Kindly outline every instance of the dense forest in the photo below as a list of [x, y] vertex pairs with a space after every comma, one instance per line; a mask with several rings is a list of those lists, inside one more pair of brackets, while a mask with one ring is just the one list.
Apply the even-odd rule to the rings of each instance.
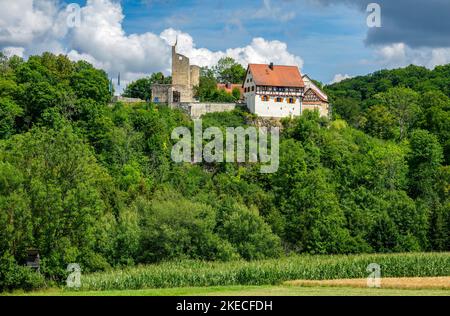
[[444, 150], [446, 164], [450, 163], [450, 65], [439, 66], [432, 70], [422, 67], [412, 65], [402, 69], [379, 71], [367, 76], [353, 78], [327, 87], [327, 92], [330, 94], [335, 112], [335, 116], [346, 120], [350, 125], [360, 129], [372, 136], [379, 138], [398, 142], [408, 138], [414, 129], [422, 129], [428, 131], [436, 136]]
[[[146, 103], [135, 105], [109, 104], [110, 94], [107, 74], [82, 61], [72, 62], [65, 57], [47, 53], [24, 60], [17, 57], [0, 56], [0, 290], [38, 287], [47, 282], [59, 282], [65, 279], [67, 264], [76, 262], [82, 266], [83, 272], [99, 271], [117, 267], [184, 259], [224, 261], [239, 259], [250, 260], [281, 257], [292, 253], [331, 254], [418, 251], [442, 251], [450, 249], [450, 169], [447, 164], [449, 157], [450, 66], [439, 67], [432, 71], [417, 67], [382, 72], [349, 80], [326, 88], [333, 102], [334, 120], [320, 118], [317, 112], [307, 112], [302, 117], [284, 120], [280, 146], [280, 168], [276, 174], [261, 174], [258, 164], [176, 164], [171, 160], [172, 130], [179, 126], [193, 127], [193, 122], [181, 111]], [[222, 127], [249, 126], [256, 119], [246, 111], [210, 114], [203, 117], [203, 127], [215, 126]], [[41, 275], [36, 274], [24, 266], [29, 248], [38, 249], [41, 257]]]

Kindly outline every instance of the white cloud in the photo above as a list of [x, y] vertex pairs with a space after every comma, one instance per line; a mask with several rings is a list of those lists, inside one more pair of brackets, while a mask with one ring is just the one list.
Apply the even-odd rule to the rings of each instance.
[[[212, 51], [206, 48], [197, 48], [191, 35], [170, 28], [165, 30], [160, 35], [149, 32], [140, 34], [126, 34], [123, 28], [124, 15], [120, 2], [109, 0], [87, 0], [86, 5], [81, 8], [81, 22], [78, 27], [70, 28], [67, 22], [68, 13], [58, 0], [17, 0], [13, 2], [7, 1], [0, 1], [0, 49], [26, 57], [31, 54], [39, 54], [45, 51], [67, 54], [72, 60], [85, 60], [100, 68], [104, 69], [112, 77], [116, 78], [120, 71], [124, 83], [157, 71], [168, 73], [170, 69], [170, 47], [178, 37], [178, 51], [190, 57], [192, 63], [201, 66], [212, 66], [221, 58], [225, 56], [233, 57], [240, 63], [245, 66], [249, 63], [262, 63], [291, 64], [303, 67], [303, 60], [299, 57], [289, 53], [287, 45], [279, 41], [268, 41], [262, 38], [254, 38], [250, 44], [244, 47], [232, 48], [222, 51]], [[266, 4], [270, 7], [270, 0]]]
[[15, 55], [23, 58], [24, 57], [24, 53], [25, 49], [22, 47], [5, 47], [3, 50], [4, 54], [8, 57], [14, 56]]
[[378, 53], [382, 59], [388, 63], [400, 63], [406, 60], [406, 45], [403, 43], [398, 43], [386, 46], [385, 46], [379, 49]]
[[254, 38], [250, 45], [242, 48], [228, 49], [225, 54], [232, 57], [244, 65], [251, 63], [268, 63], [273, 62], [279, 65], [296, 65], [300, 68], [302, 68], [304, 63], [303, 59], [298, 56], [289, 53], [288, 48], [286, 43], [275, 40], [273, 41], [268, 41], [262, 38]]
[[4, 1], [0, 1], [0, 48], [4, 48], [8, 46], [24, 48], [25, 53], [30, 54], [40, 53], [44, 50], [51, 51], [57, 53], [64, 53], [64, 48], [60, 42], [67, 33], [67, 27], [65, 23], [66, 12], [60, 9], [59, 4], [56, 0], [26, 0]]
[[287, 44], [279, 41], [268, 41], [262, 38], [254, 38], [250, 44], [244, 47], [227, 49], [226, 51], [221, 51], [213, 52], [204, 48], [197, 48], [192, 37], [186, 33], [172, 29], [167, 29], [160, 34], [161, 38], [165, 39], [168, 45], [173, 45], [178, 39], [178, 50], [180, 53], [190, 57], [191, 63], [201, 66], [211, 66], [216, 64], [219, 59], [226, 56], [230, 56], [245, 67], [249, 63], [267, 63], [274, 62], [275, 64], [296, 65], [302, 68], [304, 63], [301, 58], [288, 52]]
[[53, 2], [47, 1], [18, 0], [14, 1], [0, 1], [0, 43], [13, 46], [25, 45], [36, 38], [42, 36], [51, 30], [55, 14], [56, 9]]
[[282, 22], [286, 22], [291, 20], [296, 17], [296, 13], [292, 10], [288, 11], [285, 7], [281, 6], [281, 1], [277, 1], [276, 7], [272, 6], [271, 0], [263, 0], [263, 7], [259, 9], [254, 13], [252, 17], [256, 19], [275, 19]]
[[426, 47], [414, 49], [403, 43], [395, 43], [395, 44], [384, 46], [375, 51], [378, 57], [378, 63], [386, 67], [393, 68], [406, 66], [412, 64], [423, 66], [432, 69], [437, 66], [450, 63], [450, 48], [432, 48]]
[[338, 83], [344, 80], [353, 78], [353, 77], [347, 74], [336, 74], [330, 84]]
[[437, 49], [433, 49], [431, 52], [431, 57], [429, 65], [430, 68], [434, 68], [435, 66], [442, 65], [450, 63], [450, 48], [439, 48]]

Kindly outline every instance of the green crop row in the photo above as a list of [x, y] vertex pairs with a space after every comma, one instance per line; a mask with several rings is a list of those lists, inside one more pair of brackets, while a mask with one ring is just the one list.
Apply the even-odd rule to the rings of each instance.
[[243, 261], [225, 262], [207, 262], [191, 261], [173, 262], [129, 268], [85, 275], [82, 276], [82, 290], [121, 290], [130, 289], [215, 286], [242, 285], [274, 285], [285, 281], [298, 279], [319, 280], [351, 278], [365, 278], [369, 276], [367, 270], [368, 264], [375, 263], [380, 264], [382, 277], [417, 277], [450, 276], [450, 253], [412, 253], [412, 254], [329, 256], [294, 256], [281, 259], [247, 262]]

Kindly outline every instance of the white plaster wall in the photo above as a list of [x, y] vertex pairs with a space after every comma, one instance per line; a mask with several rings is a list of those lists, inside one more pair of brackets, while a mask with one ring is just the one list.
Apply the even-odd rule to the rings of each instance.
[[270, 97], [270, 101], [262, 101], [259, 95], [253, 98], [253, 102], [255, 103], [255, 110], [251, 112], [263, 117], [271, 117], [278, 118], [294, 116], [301, 116], [301, 102], [299, 97], [294, 104], [289, 104], [286, 97], [283, 102], [275, 102], [275, 97]]
[[[296, 103], [290, 105], [287, 98], [283, 97], [283, 102], [275, 102], [275, 96], [269, 96], [269, 101], [261, 101], [262, 94], [256, 94], [257, 88], [253, 80], [253, 77], [251, 73], [248, 73], [244, 83], [244, 88], [250, 88], [254, 87], [254, 91], [244, 93], [245, 101], [250, 112], [256, 114], [261, 117], [269, 117], [278, 118], [294, 116], [300, 116], [302, 111], [301, 110], [301, 97], [296, 97]], [[250, 79], [249, 83], [246, 79]]]

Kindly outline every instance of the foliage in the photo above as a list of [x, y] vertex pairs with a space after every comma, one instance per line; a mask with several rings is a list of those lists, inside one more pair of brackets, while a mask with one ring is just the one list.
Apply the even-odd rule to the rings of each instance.
[[218, 64], [211, 69], [206, 68], [202, 68], [200, 78], [200, 83], [195, 92], [196, 97], [202, 102], [235, 102], [241, 99], [241, 94], [239, 89], [233, 89], [232, 93], [228, 93], [223, 89], [217, 89], [217, 83], [237, 83], [241, 84], [243, 82], [246, 72], [244, 68], [233, 59], [229, 57], [225, 57], [219, 60]]
[[173, 260], [181, 258], [212, 260], [218, 259], [223, 260], [229, 260], [236, 256], [233, 249], [228, 243], [221, 240], [214, 233], [216, 215], [213, 209], [209, 206], [201, 203], [189, 201], [178, 195], [169, 192], [157, 197], [149, 204], [138, 202], [137, 211], [142, 214], [141, 227], [142, 232], [140, 254], [140, 261], [146, 263], [159, 261], [163, 259], [168, 260]]
[[[286, 254], [334, 254], [445, 251], [450, 250], [450, 172], [448, 167], [449, 125], [448, 71], [446, 67], [438, 67], [432, 71], [415, 67], [377, 73], [371, 76], [353, 79], [328, 87], [338, 119], [331, 121], [307, 110], [301, 117], [282, 120], [278, 171], [273, 174], [260, 174], [259, 164], [227, 163], [176, 164], [171, 160], [172, 132], [178, 126], [193, 127], [193, 123], [182, 111], [149, 103], [108, 106], [110, 95], [106, 73], [85, 62], [73, 63], [64, 56], [44, 54], [27, 59], [0, 57], [0, 252], [3, 258], [0, 273], [9, 283], [2, 283], [2, 289], [40, 287], [42, 279], [23, 267], [28, 249], [38, 248], [41, 256], [41, 272], [47, 281], [61, 282], [67, 276], [66, 265], [77, 261], [86, 274], [130, 265], [129, 275], [114, 281], [109, 273], [88, 276], [88, 288], [110, 288], [123, 287], [269, 283], [291, 278], [330, 276], [359, 276], [351, 260], [343, 256], [337, 264], [330, 264], [325, 258], [318, 268], [315, 256], [256, 263], [204, 263], [210, 270], [199, 267], [200, 276], [186, 268], [197, 264], [191, 262], [180, 268], [169, 264], [140, 268], [130, 268], [135, 265], [189, 259], [210, 261], [251, 260], [282, 258]], [[404, 261], [413, 275], [420, 274], [413, 261], [429, 276], [448, 267], [447, 260], [438, 255], [410, 255], [378, 257], [369, 256], [355, 257], [357, 261], [386, 260], [394, 270], [386, 270], [394, 276], [404, 275], [406, 270], [399, 265]], [[203, 128], [249, 127], [254, 124], [269, 126], [272, 122], [258, 119], [242, 109], [224, 113], [213, 113], [203, 116]], [[198, 94], [201, 99], [210, 101], [233, 100], [238, 97], [217, 90], [217, 80], [212, 70], [203, 69]], [[171, 266], [175, 271], [168, 276], [163, 270]]]
[[222, 223], [218, 229], [220, 235], [231, 243], [242, 257], [247, 260], [253, 260], [280, 256], [282, 252], [281, 243], [279, 237], [273, 234], [270, 228], [259, 215], [256, 209], [250, 210], [243, 205], [236, 204], [228, 205], [225, 204], [220, 210], [220, 217], [219, 222]]
[[144, 78], [139, 79], [129, 84], [124, 91], [122, 95], [125, 97], [138, 98], [145, 101], [152, 100], [152, 84], [170, 84], [172, 81], [171, 77], [166, 77], [160, 72], [157, 73], [153, 73], [150, 77]]
[[225, 83], [241, 84], [244, 80], [246, 73], [246, 69], [240, 64], [236, 62], [233, 58], [229, 57], [222, 57], [218, 62], [216, 66], [214, 66], [213, 71], [218, 82]]
[[13, 256], [5, 252], [0, 258], [0, 291], [10, 291], [19, 288], [28, 291], [45, 287], [45, 281], [44, 277], [36, 272], [32, 271], [30, 268], [18, 265]]
[[450, 80], [449, 73], [450, 65], [438, 66], [432, 70], [412, 65], [408, 67], [391, 70], [381, 70], [369, 75], [352, 78], [329, 86], [325, 88], [330, 98], [335, 116], [343, 118], [353, 126], [362, 129], [371, 135], [385, 139], [402, 140], [414, 129], [421, 128], [429, 131], [436, 135], [444, 149], [446, 164], [450, 161], [450, 108]]

